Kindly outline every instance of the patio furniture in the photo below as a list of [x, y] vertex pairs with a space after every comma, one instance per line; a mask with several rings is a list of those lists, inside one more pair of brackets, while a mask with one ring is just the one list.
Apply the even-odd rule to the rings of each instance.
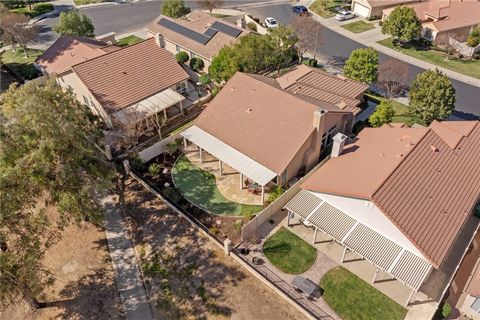
[[311, 280], [305, 278], [301, 276], [296, 276], [292, 281], [292, 287], [298, 291], [302, 292], [308, 300], [309, 299], [315, 299], [319, 297], [321, 292], [320, 287]]
[[253, 264], [259, 266], [257, 265], [262, 265], [264, 261], [260, 258], [258, 257], [254, 257], [253, 256], [252, 261]]

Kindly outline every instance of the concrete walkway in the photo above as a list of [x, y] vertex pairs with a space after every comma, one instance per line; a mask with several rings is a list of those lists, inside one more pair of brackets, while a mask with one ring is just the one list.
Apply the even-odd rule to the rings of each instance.
[[341, 25], [350, 23], [364, 19], [358, 18], [341, 22], [337, 21], [334, 17], [330, 18], [323, 18], [311, 11], [313, 19], [320, 23], [324, 26], [346, 37], [363, 45], [372, 47], [378, 51], [397, 59], [419, 67], [425, 69], [439, 69], [449, 77], [472, 85], [480, 87], [480, 80], [433, 64], [422, 60], [420, 60], [400, 52], [377, 43], [379, 41], [387, 38], [390, 36], [382, 34], [381, 29], [377, 23], [375, 29], [360, 33], [353, 33], [341, 27]]
[[147, 320], [154, 319], [148, 296], [143, 284], [137, 260], [135, 256], [133, 246], [127, 235], [129, 233], [122, 222], [123, 218], [113, 196], [107, 196], [102, 201], [102, 205], [104, 206], [105, 214], [104, 220], [108, 246], [112, 260], [112, 264], [116, 275], [116, 281], [125, 314], [126, 320]]

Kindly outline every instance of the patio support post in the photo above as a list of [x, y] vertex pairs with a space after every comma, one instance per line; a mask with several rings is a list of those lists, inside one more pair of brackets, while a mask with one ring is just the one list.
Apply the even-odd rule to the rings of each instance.
[[203, 148], [199, 147], [199, 151], [200, 163], [203, 163], [203, 156], [202, 149]]
[[409, 296], [407, 302], [406, 300], [405, 307], [407, 307], [409, 305], [411, 300], [413, 296], [416, 292], [416, 290], [412, 289], [412, 290]]
[[376, 280], [379, 270], [378, 267], [375, 272], [372, 280], [372, 284], [374, 284]]
[[312, 243], [315, 244], [316, 242], [318, 228], [316, 227], [315, 226], [313, 239]]
[[184, 146], [184, 150], [186, 153], [188, 146], [188, 142], [186, 138], [184, 136], [183, 140]]
[[261, 203], [264, 204], [265, 187], [266, 186], [262, 186], [261, 189]]
[[219, 160], [219, 173], [221, 177], [223, 173], [223, 167], [222, 162], [223, 161]]
[[164, 113], [164, 117], [166, 121], [168, 119], [167, 114], [167, 112], [165, 108], [163, 111]]
[[243, 175], [244, 174], [240, 173], [240, 189], [243, 189]]
[[183, 105], [183, 101], [180, 101], [179, 105], [180, 103], [180, 110], [182, 115], [184, 115]]
[[288, 211], [287, 218], [287, 222], [286, 226], [289, 227], [290, 223], [290, 217], [291, 213], [292, 212]]
[[344, 263], [344, 260], [348, 249], [345, 245], [341, 260], [341, 263]]

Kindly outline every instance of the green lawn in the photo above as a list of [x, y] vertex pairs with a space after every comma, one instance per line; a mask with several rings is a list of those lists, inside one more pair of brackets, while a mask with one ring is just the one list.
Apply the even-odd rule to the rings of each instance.
[[[392, 105], [395, 111], [395, 114], [392, 120], [393, 123], [404, 123], [410, 126], [416, 123], [425, 126], [426, 124], [424, 120], [419, 117], [415, 115], [410, 113], [407, 105], [401, 103], [396, 101], [392, 101]], [[374, 94], [370, 92], [366, 92], [365, 95], [376, 100], [380, 102], [386, 100], [386, 99], [380, 96]]]
[[290, 274], [300, 274], [306, 271], [312, 266], [315, 261], [317, 253], [316, 249], [311, 245], [285, 228], [283, 227], [278, 231], [265, 242], [263, 248], [263, 252], [270, 262], [283, 272]]
[[32, 79], [38, 76], [39, 73], [35, 67], [33, 63], [37, 57], [43, 53], [43, 50], [33, 49], [28, 48], [28, 58], [25, 58], [23, 49], [17, 48], [16, 52], [12, 50], [5, 51], [1, 56], [2, 62], [3, 63], [15, 71], [21, 76], [25, 79]]
[[325, 0], [315, 0], [313, 4], [309, 7], [309, 10], [315, 13], [324, 18], [330, 18], [336, 15], [338, 13], [332, 10], [334, 8], [343, 4], [341, 0], [336, 0], [332, 1], [331, 0], [329, 4], [327, 4], [327, 8], [325, 11], [324, 6]]
[[216, 185], [215, 176], [201, 169], [189, 161], [184, 154], [178, 160], [172, 171], [172, 176], [175, 184], [186, 199], [198, 206], [214, 214], [230, 216], [236, 216], [249, 215], [253, 212], [260, 212], [264, 207], [257, 205], [247, 205], [234, 202], [227, 199], [221, 194]]
[[117, 41], [117, 45], [122, 46], [126, 46], [137, 43], [141, 41], [143, 41], [143, 39], [134, 35], [130, 35], [130, 36], [125, 37]]
[[396, 320], [404, 319], [407, 310], [397, 303], [349, 271], [342, 267], [336, 267], [327, 272], [321, 280], [320, 287], [324, 290], [323, 297], [332, 308], [336, 312], [345, 320]]
[[37, 16], [54, 10], [53, 4], [49, 3], [38, 3], [32, 5], [32, 10], [29, 9], [28, 6], [14, 9], [11, 10], [12, 12], [25, 14], [31, 17], [32, 18]]
[[380, 44], [416, 58], [436, 65], [457, 72], [480, 79], [480, 60], [475, 61], [451, 60], [447, 60], [445, 53], [433, 50], [417, 50], [414, 48], [401, 47], [393, 45], [391, 38], [390, 38], [377, 42]]
[[110, 0], [74, 0], [75, 5], [79, 6], [80, 5], [84, 5], [88, 4], [104, 2], [108, 1]]
[[347, 24], [341, 25], [341, 27], [351, 32], [356, 33], [361, 33], [375, 28], [374, 24], [372, 23], [368, 23], [362, 20], [360, 21], [358, 21]]

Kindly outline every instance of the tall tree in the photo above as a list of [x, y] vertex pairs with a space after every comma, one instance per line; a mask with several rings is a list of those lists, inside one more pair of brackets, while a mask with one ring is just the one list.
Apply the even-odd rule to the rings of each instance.
[[53, 27], [54, 31], [62, 35], [69, 35], [90, 37], [94, 37], [94, 27], [91, 19], [84, 14], [79, 13], [78, 10], [71, 10], [69, 11], [63, 12], [60, 14], [59, 23]]
[[213, 10], [221, 8], [223, 4], [223, 0], [201, 0], [200, 3], [201, 7], [204, 8], [209, 11], [210, 15], [211, 15]]
[[161, 13], [166, 16], [174, 18], [179, 18], [186, 15], [186, 14], [190, 13], [190, 8], [186, 7], [184, 1], [182, 0], [165, 0], [161, 8]]
[[409, 93], [410, 101], [409, 107], [410, 111], [422, 117], [423, 120], [428, 124], [435, 120], [443, 120], [449, 117], [453, 112], [455, 108], [455, 90], [450, 80], [447, 76], [437, 69], [435, 70], [428, 70], [417, 75], [417, 76], [411, 84]]
[[14, 13], [8, 11], [0, 13], [0, 27], [3, 32], [2, 39], [7, 42], [11, 43], [13, 48], [15, 49], [15, 44], [19, 44], [23, 48], [25, 56], [28, 57], [28, 52], [27, 50], [28, 44], [32, 42], [38, 33], [38, 29], [36, 25], [29, 25], [29, 21], [30, 19], [27, 15]]
[[391, 35], [395, 40], [399, 40], [403, 42], [409, 42], [418, 37], [419, 37], [421, 28], [421, 23], [417, 16], [415, 12], [412, 8], [404, 6], [399, 6], [394, 9], [388, 17], [382, 24], [382, 33]]
[[401, 61], [394, 59], [390, 59], [379, 64], [378, 69], [378, 78], [377, 83], [378, 87], [382, 90], [387, 98], [392, 98], [399, 94], [404, 87], [407, 86], [408, 82], [409, 75], [408, 70], [408, 65]]
[[220, 49], [217, 55], [213, 58], [210, 66], [209, 67], [209, 73], [216, 82], [220, 83], [229, 79], [234, 75], [236, 71], [240, 70], [240, 65], [238, 57], [233, 46], [225, 46]]
[[281, 67], [292, 61], [296, 51], [295, 46], [298, 42], [298, 38], [296, 34], [292, 28], [281, 25], [278, 28], [269, 29], [266, 40], [269, 47], [271, 47], [271, 53], [265, 55], [267, 63], [276, 69], [279, 74]]
[[395, 114], [392, 104], [390, 101], [386, 100], [387, 101], [382, 101], [377, 107], [374, 113], [370, 115], [369, 119], [368, 119], [371, 126], [374, 127], [379, 127], [383, 125], [384, 124], [389, 123], [392, 121], [393, 117]]
[[364, 83], [369, 84], [374, 82], [377, 80], [378, 58], [378, 52], [372, 48], [361, 48], [353, 51], [348, 59], [345, 64], [344, 71], [345, 76], [354, 80]]
[[[35, 308], [41, 306], [37, 299], [39, 295], [50, 281], [49, 273], [42, 264], [43, 253], [59, 238], [61, 228], [71, 221], [79, 221], [87, 218], [95, 222], [99, 221], [101, 214], [100, 206], [94, 196], [109, 187], [112, 176], [111, 167], [101, 153], [102, 132], [96, 118], [69, 93], [64, 93], [52, 78], [44, 86], [34, 82], [30, 82], [20, 87], [11, 86], [2, 96], [0, 108], [0, 244], [0, 302], [9, 303], [23, 297]], [[59, 213], [51, 216], [45, 212], [50, 206], [55, 206]]]
[[323, 43], [323, 32], [322, 25], [316, 22], [308, 16], [304, 16], [296, 15], [293, 19], [291, 25], [297, 36], [298, 40], [295, 46], [299, 57], [299, 62], [301, 62], [303, 55], [309, 51], [313, 51], [313, 56], [315, 60], [318, 45]]

